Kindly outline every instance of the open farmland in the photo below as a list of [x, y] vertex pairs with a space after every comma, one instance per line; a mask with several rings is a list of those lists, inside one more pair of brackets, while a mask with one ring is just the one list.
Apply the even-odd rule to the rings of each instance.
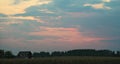
[[53, 57], [39, 58], [25, 59], [0, 59], [0, 64], [120, 64], [120, 57], [84, 57], [76, 56], [73, 56], [69, 57]]

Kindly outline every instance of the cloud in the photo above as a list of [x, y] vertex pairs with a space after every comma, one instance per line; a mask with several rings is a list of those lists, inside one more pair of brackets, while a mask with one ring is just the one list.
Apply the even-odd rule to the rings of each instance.
[[104, 5], [104, 3], [101, 3], [97, 4], [84, 4], [85, 8], [87, 6], [89, 6], [95, 9], [105, 9], [110, 10], [111, 8], [107, 6]]
[[7, 17], [0, 17], [1, 20], [6, 20], [4, 23], [3, 21], [1, 22], [0, 23], [7, 25], [16, 24], [23, 24], [21, 23], [25, 20], [34, 21], [41, 23], [44, 23], [44, 21], [43, 21], [39, 18], [31, 16], [9, 16]]
[[111, 0], [101, 0], [104, 2], [111, 2]]
[[15, 0], [0, 0], [0, 13], [8, 15], [12, 15], [16, 14], [25, 13], [25, 9], [27, 9], [29, 7], [37, 5], [41, 5], [50, 3], [52, 0], [20, 0], [20, 2], [16, 4], [13, 4], [17, 1]]
[[51, 11], [47, 9], [42, 9], [38, 11], [40, 11], [40, 12], [52, 14], [56, 12]]
[[[102, 12], [108, 10], [113, 9], [105, 4], [107, 4], [112, 1], [103, 0], [105, 1], [99, 0], [94, 1], [88, 0], [74, 0], [76, 1], [72, 0], [66, 0], [68, 1], [62, 0], [52, 0], [49, 4], [43, 5], [36, 5], [29, 7], [26, 9], [25, 8], [25, 12], [26, 13], [16, 14], [16, 16], [33, 16], [48, 17], [52, 17], [63, 16], [64, 17], [65, 16], [67, 12], [69, 12], [73, 13], [73, 12], [77, 13], [78, 12], [79, 13], [84, 12], [82, 13], [93, 12], [100, 12], [102, 11], [95, 10], [98, 9], [104, 10]], [[91, 8], [90, 8], [88, 7], [93, 7]], [[94, 8], [95, 9], [91, 9], [93, 8]]]
[[11, 16], [7, 17], [0, 17], [0, 19], [22, 19], [25, 20], [23, 19], [28, 20], [35, 20], [35, 18], [31, 16], [24, 17], [22, 16]]
[[84, 42], [93, 42], [103, 40], [105, 40], [105, 38], [94, 37], [84, 36], [82, 32], [78, 32], [80, 31], [76, 28], [69, 28], [59, 27], [57, 28], [53, 27], [55, 28], [51, 27], [40, 27], [40, 31], [34, 32], [29, 33], [29, 35], [34, 36], [38, 36], [49, 37], [53, 37], [55, 38], [50, 38], [44, 39], [47, 41], [52, 42], [50, 41], [63, 42], [67, 42], [74, 43], [77, 42], [75, 43]]
[[17, 21], [11, 21], [7, 22], [1, 22], [0, 24], [8, 25], [17, 24], [21, 24], [23, 23], [19, 21], [15, 22]]
[[111, 0], [102, 0], [102, 2], [101, 3], [91, 4], [88, 3], [83, 5], [83, 6], [87, 7], [91, 7], [95, 9], [104, 9], [109, 10], [113, 8], [106, 6], [105, 5], [106, 2], [111, 2]]

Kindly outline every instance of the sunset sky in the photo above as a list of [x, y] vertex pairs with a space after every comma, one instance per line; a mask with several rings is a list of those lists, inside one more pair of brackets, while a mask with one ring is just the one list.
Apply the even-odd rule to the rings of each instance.
[[120, 5], [120, 0], [0, 0], [0, 49], [9, 50], [13, 51], [15, 53], [22, 50], [29, 50], [34, 52], [41, 51], [52, 51], [59, 50], [61, 51], [75, 49], [105, 49], [116, 50], [120, 50]]

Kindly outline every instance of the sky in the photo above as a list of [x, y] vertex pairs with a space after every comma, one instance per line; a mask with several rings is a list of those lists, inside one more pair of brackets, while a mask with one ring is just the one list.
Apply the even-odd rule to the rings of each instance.
[[120, 24], [120, 10], [119, 3], [120, 5], [120, 0], [0, 0], [0, 49], [9, 50], [15, 53], [19, 51], [28, 50], [35, 52], [44, 51], [49, 51], [47, 52], [54, 51], [62, 51], [74, 49], [105, 49], [116, 50], [120, 50], [120, 28], [119, 30]]

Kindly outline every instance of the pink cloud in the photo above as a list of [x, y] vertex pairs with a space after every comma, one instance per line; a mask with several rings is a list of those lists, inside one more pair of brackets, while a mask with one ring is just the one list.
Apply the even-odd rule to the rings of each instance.
[[67, 28], [61, 27], [57, 28], [47, 27], [40, 27], [40, 31], [36, 32], [32, 32], [28, 34], [34, 36], [42, 36], [49, 37], [47, 36], [54, 37], [56, 38], [46, 38], [42, 40], [39, 40], [40, 43], [40, 41], [47, 42], [69, 42], [74, 43], [89, 42], [95, 42], [103, 40], [106, 40], [106, 38], [102, 38], [96, 37], [87, 36], [83, 35], [84, 33], [85, 32], [81, 32], [77, 29], [79, 28]]

